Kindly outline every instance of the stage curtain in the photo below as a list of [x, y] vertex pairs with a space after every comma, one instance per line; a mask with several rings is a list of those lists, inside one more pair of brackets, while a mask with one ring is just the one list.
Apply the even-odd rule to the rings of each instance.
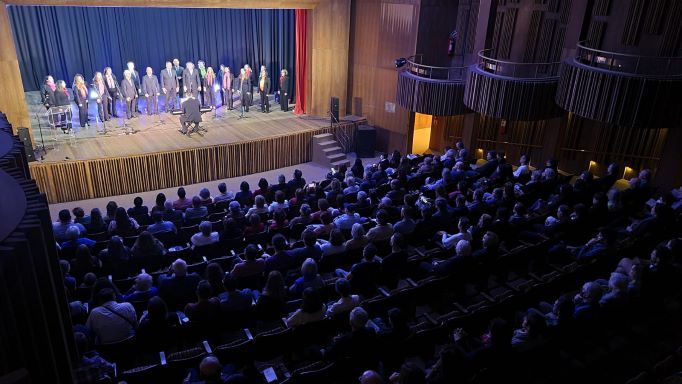
[[300, 115], [306, 113], [305, 96], [306, 98], [305, 87], [307, 76], [306, 58], [307, 52], [306, 42], [307, 38], [307, 10], [303, 9], [297, 9], [295, 12], [296, 23], [295, 34], [296, 43], [295, 47], [296, 53], [296, 72], [295, 81], [295, 103], [294, 114]]
[[196, 9], [121, 7], [85, 7], [21, 6], [9, 5], [8, 9], [16, 45], [23, 83], [26, 91], [38, 89], [45, 75], [50, 74], [56, 79], [64, 79], [70, 88], [74, 74], [83, 73], [89, 82], [95, 72], [109, 65], [120, 80], [126, 61], [134, 61], [141, 76], [148, 65], [158, 73], [168, 59], [178, 58], [181, 62], [203, 60], [217, 72], [220, 64], [225, 64], [238, 74], [237, 69], [248, 63], [253, 67], [255, 81], [261, 65], [265, 65], [271, 75], [274, 92], [279, 86], [277, 79], [282, 68], [287, 68], [295, 82], [295, 10], [205, 9]]

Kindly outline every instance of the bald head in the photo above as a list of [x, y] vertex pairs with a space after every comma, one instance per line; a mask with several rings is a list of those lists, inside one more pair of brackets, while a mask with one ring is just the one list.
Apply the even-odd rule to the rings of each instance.
[[222, 369], [221, 365], [219, 361], [216, 357], [212, 356], [206, 356], [201, 362], [199, 368], [200, 374], [202, 378], [210, 378], [217, 377], [220, 373]]
[[377, 372], [370, 370], [363, 372], [359, 379], [360, 383], [361, 384], [382, 384], [383, 382], [382, 378], [381, 377]]

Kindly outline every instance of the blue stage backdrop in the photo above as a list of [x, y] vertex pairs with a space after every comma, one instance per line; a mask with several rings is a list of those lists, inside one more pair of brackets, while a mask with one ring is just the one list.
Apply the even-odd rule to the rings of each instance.
[[247, 63], [253, 68], [254, 82], [261, 65], [266, 65], [271, 76], [273, 90], [277, 90], [280, 68], [288, 68], [293, 86], [295, 58], [295, 10], [207, 9], [190, 9], [113, 7], [19, 6], [9, 5], [8, 9], [13, 31], [25, 90], [38, 90], [46, 74], [54, 75], [55, 80], [63, 79], [69, 87], [76, 73], [83, 73], [88, 83], [96, 71], [101, 71], [109, 65], [120, 80], [127, 61], [134, 61], [141, 76], [149, 65], [157, 76], [167, 60], [178, 58], [183, 66], [185, 62], [203, 60], [218, 73], [220, 63], [229, 66], [233, 72]]

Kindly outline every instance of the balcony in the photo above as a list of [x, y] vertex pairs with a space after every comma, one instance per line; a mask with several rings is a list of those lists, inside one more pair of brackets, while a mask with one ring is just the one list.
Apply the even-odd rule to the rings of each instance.
[[469, 112], [463, 103], [464, 84], [467, 67], [463, 66], [459, 67], [438, 67], [421, 64], [421, 55], [416, 55], [407, 59], [406, 63], [399, 72], [396, 98], [399, 105], [410, 111], [429, 115], [442, 116], [450, 116]]
[[590, 48], [581, 42], [577, 46], [575, 55], [566, 59], [562, 64], [555, 102], [564, 109], [585, 118], [619, 126], [638, 127], [670, 127], [679, 125], [682, 107], [680, 96], [682, 89], [682, 57], [664, 57], [642, 56], [612, 52]]
[[489, 49], [478, 52], [478, 62], [469, 67], [464, 95], [464, 104], [468, 107], [477, 112], [488, 116], [510, 120], [538, 120], [559, 116], [561, 112], [554, 102], [559, 76], [560, 62], [534, 63], [528, 63], [500, 60], [493, 58], [493, 51]]

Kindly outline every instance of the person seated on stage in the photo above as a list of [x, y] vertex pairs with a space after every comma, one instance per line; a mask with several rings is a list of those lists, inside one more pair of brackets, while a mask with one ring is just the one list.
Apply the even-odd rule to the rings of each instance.
[[187, 208], [185, 211], [185, 220], [189, 220], [201, 218], [208, 216], [208, 208], [202, 204], [201, 198], [198, 196], [194, 196], [192, 199], [192, 207]]
[[191, 131], [188, 129], [190, 125], [195, 124], [198, 128], [198, 124], [202, 121], [201, 114], [201, 106], [199, 102], [192, 93], [189, 93], [186, 101], [182, 103], [182, 114], [180, 117], [181, 128], [180, 133], [190, 136], [194, 129]]

